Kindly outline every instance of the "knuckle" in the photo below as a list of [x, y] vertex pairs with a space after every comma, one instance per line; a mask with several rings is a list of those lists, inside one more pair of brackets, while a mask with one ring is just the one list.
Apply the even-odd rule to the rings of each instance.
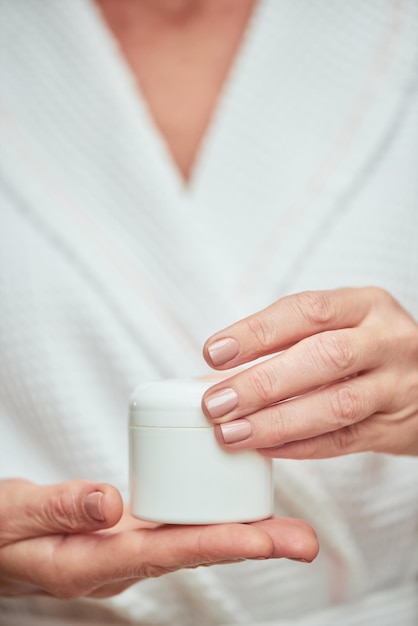
[[[418, 358], [418, 322], [407, 314], [405, 310], [401, 308], [401, 315], [398, 315], [396, 321], [396, 326], [392, 331], [394, 339], [396, 340], [399, 350], [406, 350], [406, 353], [411, 355], [415, 362]], [[391, 349], [391, 356], [394, 356], [393, 351], [393, 344], [389, 339], [387, 344]]]
[[304, 439], [297, 441], [297, 454], [293, 457], [301, 460], [315, 458], [318, 456], [318, 451], [320, 451], [320, 437], [309, 437], [311, 438]]
[[284, 416], [282, 408], [280, 404], [278, 404], [271, 407], [269, 415], [270, 422], [269, 426], [271, 426], [269, 430], [271, 435], [272, 445], [275, 445], [283, 443], [287, 441], [289, 436], [289, 430], [287, 422]]
[[351, 370], [355, 362], [354, 354], [348, 341], [341, 333], [329, 332], [325, 332], [317, 337], [317, 355], [322, 363], [326, 366], [330, 364], [337, 369], [338, 372], [345, 372]]
[[79, 502], [78, 496], [72, 491], [63, 490], [58, 491], [56, 495], [44, 504], [43, 511], [45, 519], [54, 526], [60, 525], [58, 526], [65, 531], [70, 532], [75, 529], [84, 518]]
[[251, 317], [246, 320], [247, 329], [249, 336], [255, 338], [258, 346], [258, 351], [261, 353], [270, 350], [274, 342], [274, 335], [275, 335], [273, 322], [269, 323], [266, 319], [259, 317]]
[[374, 286], [369, 287], [364, 287], [363, 290], [367, 292], [369, 303], [367, 314], [372, 321], [377, 317], [381, 323], [382, 320], [382, 314], [386, 317], [392, 314], [397, 314], [403, 309], [399, 302], [386, 290], [380, 287]]
[[357, 429], [355, 424], [342, 428], [331, 433], [333, 445], [334, 453], [336, 455], [345, 454], [356, 451], [358, 442], [358, 438]]
[[396, 302], [392, 295], [388, 291], [383, 288], [374, 286], [364, 289], [369, 289], [371, 296], [372, 301], [377, 302], [381, 304], [393, 304]]
[[298, 298], [295, 302], [297, 306], [308, 323], [317, 326], [328, 326], [336, 317], [335, 305], [325, 292], [306, 291], [300, 294]]
[[330, 401], [333, 418], [339, 427], [344, 427], [352, 424], [358, 421], [362, 415], [362, 399], [360, 395], [353, 386], [347, 385], [333, 390], [330, 394]]
[[262, 367], [254, 369], [251, 375], [251, 381], [253, 389], [257, 397], [263, 405], [268, 404], [272, 402], [274, 398], [275, 388], [275, 382], [273, 377], [269, 371]]

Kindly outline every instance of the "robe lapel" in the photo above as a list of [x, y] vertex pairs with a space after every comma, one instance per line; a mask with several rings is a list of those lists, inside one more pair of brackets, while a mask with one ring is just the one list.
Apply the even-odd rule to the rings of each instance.
[[417, 80], [418, 40], [418, 5], [414, 2], [395, 1], [364, 3], [355, 1], [348, 3], [271, 1], [263, 2], [255, 18], [256, 22], [226, 90], [200, 164], [193, 192], [210, 229], [217, 235], [219, 252], [227, 259], [225, 272], [229, 281], [231, 294], [247, 312], [264, 306], [292, 288], [293, 274], [298, 261], [318, 238], [326, 222], [335, 215], [348, 196], [360, 188], [402, 118]]

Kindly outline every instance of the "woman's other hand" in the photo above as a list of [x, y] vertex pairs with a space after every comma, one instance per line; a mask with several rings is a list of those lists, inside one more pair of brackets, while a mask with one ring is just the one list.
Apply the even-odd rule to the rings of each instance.
[[235, 367], [268, 355], [275, 355], [219, 383], [205, 393], [202, 410], [217, 424], [215, 430], [218, 441], [229, 449], [256, 448], [267, 456], [286, 458], [321, 458], [366, 451], [418, 455], [418, 325], [393, 297], [382, 289], [371, 287], [301, 293], [283, 298], [265, 309], [212, 336], [205, 344], [204, 353], [207, 363], [220, 370]]
[[119, 593], [136, 582], [180, 569], [250, 559], [262, 559], [283, 557], [306, 561], [314, 559], [318, 551], [317, 539], [311, 527], [299, 520], [273, 518], [252, 524], [229, 524], [206, 526], [153, 526], [139, 521], [123, 511], [122, 498], [113, 486], [85, 481], [76, 481], [48, 486], [38, 486], [24, 479], [0, 480], [0, 595], [8, 597], [39, 594], [68, 599], [87, 597], [108, 597]]

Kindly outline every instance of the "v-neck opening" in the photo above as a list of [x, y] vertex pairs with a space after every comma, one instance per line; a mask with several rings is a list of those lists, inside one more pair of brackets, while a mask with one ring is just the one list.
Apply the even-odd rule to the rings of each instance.
[[137, 109], [147, 127], [150, 150], [160, 155], [156, 160], [165, 171], [167, 184], [170, 180], [171, 187], [175, 188], [180, 197], [187, 197], [191, 195], [197, 181], [200, 177], [200, 170], [205, 159], [205, 154], [213, 139], [214, 131], [218, 118], [224, 114], [225, 103], [234, 84], [234, 77], [240, 73], [242, 64], [247, 56], [247, 49], [251, 47], [251, 43], [264, 0], [257, 0], [250, 14], [237, 46], [235, 53], [228, 67], [217, 96], [211, 109], [209, 119], [194, 155], [189, 178], [184, 176], [174, 157], [169, 144], [155, 119], [150, 105], [141, 88], [140, 84], [122, 50], [118, 40], [113, 33], [95, 0], [87, 0], [96, 15], [97, 26], [102, 32], [103, 37], [108, 40], [108, 47], [109, 53], [113, 47], [113, 62], [119, 65], [120, 73], [125, 75], [133, 87], [131, 95], [136, 102]]

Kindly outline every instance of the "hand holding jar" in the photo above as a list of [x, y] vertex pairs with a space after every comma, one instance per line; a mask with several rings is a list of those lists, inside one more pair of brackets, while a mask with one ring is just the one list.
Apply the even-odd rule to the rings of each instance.
[[159, 576], [180, 569], [246, 560], [284, 557], [310, 562], [318, 553], [318, 545], [314, 531], [304, 521], [273, 518], [250, 524], [228, 524], [187, 526], [163, 525], [156, 527], [133, 518], [123, 506], [122, 499], [117, 489], [107, 484], [99, 484], [88, 481], [73, 481], [52, 485], [37, 485], [21, 478], [0, 480], [0, 596], [11, 597], [41, 595], [65, 599], [109, 597], [118, 594], [138, 581]]
[[286, 458], [322, 458], [367, 451], [409, 455], [418, 455], [418, 325], [393, 297], [378, 287], [301, 293], [283, 298], [262, 311], [247, 318], [214, 335], [205, 343], [204, 352], [207, 363], [220, 370], [251, 362], [259, 357], [272, 356], [219, 383], [206, 392], [202, 405], [205, 413], [216, 425], [215, 432], [219, 443], [229, 449], [257, 448], [266, 456]]

